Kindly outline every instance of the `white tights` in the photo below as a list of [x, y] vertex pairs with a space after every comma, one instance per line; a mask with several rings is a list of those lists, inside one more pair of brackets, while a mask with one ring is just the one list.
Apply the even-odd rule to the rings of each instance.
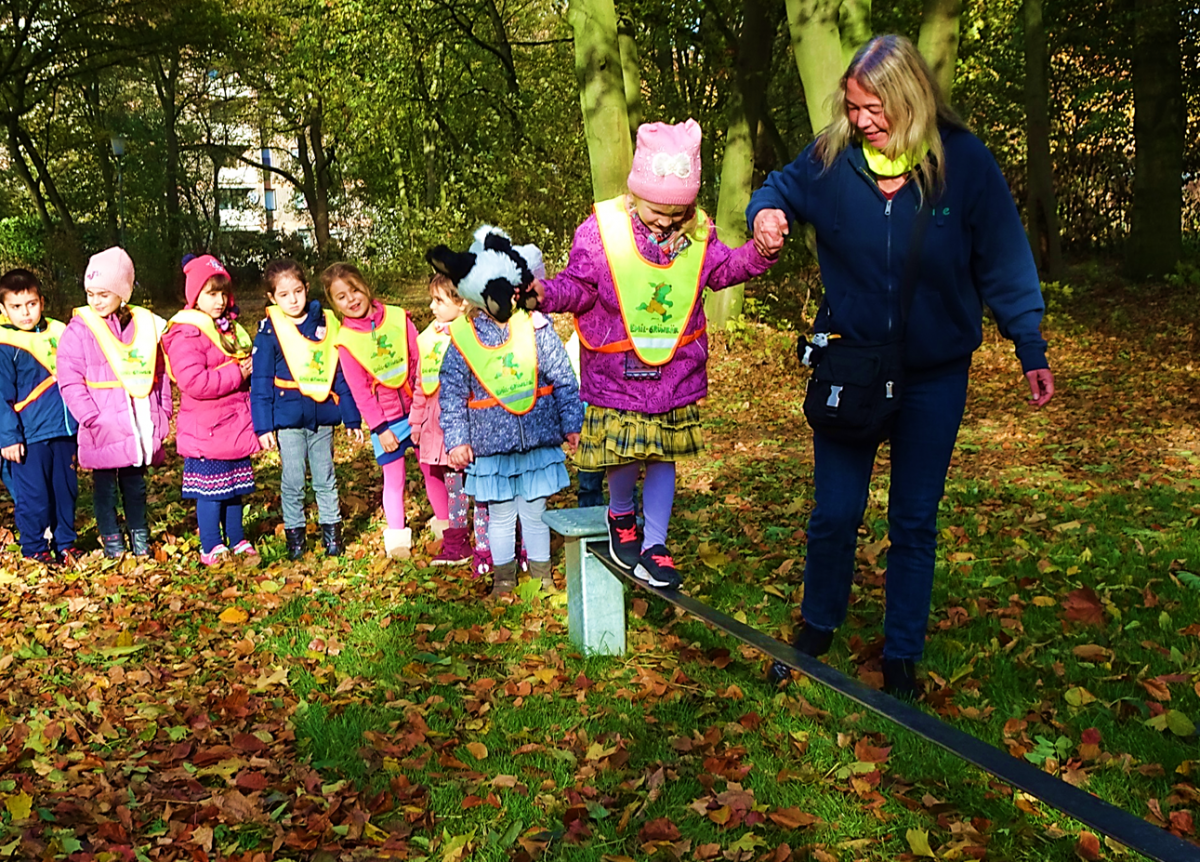
[[546, 506], [546, 497], [528, 501], [520, 496], [513, 500], [489, 503], [488, 537], [494, 565], [503, 565], [515, 560], [515, 539], [517, 518], [520, 517], [523, 543], [529, 560], [536, 562], [548, 562], [550, 558], [550, 530], [541, 518]]

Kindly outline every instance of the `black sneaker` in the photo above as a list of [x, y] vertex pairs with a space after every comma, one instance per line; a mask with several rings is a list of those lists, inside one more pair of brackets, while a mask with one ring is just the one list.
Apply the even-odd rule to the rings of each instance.
[[[793, 647], [798, 651], [810, 656], [818, 657], [826, 653], [831, 646], [835, 633], [816, 629], [803, 623], [795, 633], [792, 643]], [[777, 686], [781, 683], [791, 679], [791, 668], [786, 664], [777, 661], [772, 663], [767, 673], [767, 679], [770, 684]]]
[[916, 674], [916, 666], [914, 661], [905, 659], [892, 659], [884, 658], [882, 668], [884, 681], [883, 686], [883, 691], [899, 700], [910, 703], [916, 702], [921, 693]]
[[608, 515], [608, 526], [611, 558], [621, 567], [631, 571], [638, 565], [640, 556], [640, 540], [638, 533], [635, 513], [615, 515], [609, 510]]
[[678, 589], [681, 584], [681, 579], [668, 549], [663, 545], [659, 544], [651, 547], [642, 552], [633, 573], [638, 578], [647, 582], [650, 586], [669, 589]]

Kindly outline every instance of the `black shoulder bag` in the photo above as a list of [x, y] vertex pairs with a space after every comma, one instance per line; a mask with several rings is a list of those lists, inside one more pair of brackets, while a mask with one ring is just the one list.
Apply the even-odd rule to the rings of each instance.
[[876, 445], [890, 436], [900, 408], [903, 385], [903, 356], [908, 315], [913, 301], [920, 250], [930, 215], [930, 206], [924, 203], [915, 220], [901, 290], [901, 314], [898, 338], [882, 343], [853, 342], [845, 338], [834, 338], [823, 348], [808, 384], [803, 406], [806, 418], [813, 430], [841, 443]]

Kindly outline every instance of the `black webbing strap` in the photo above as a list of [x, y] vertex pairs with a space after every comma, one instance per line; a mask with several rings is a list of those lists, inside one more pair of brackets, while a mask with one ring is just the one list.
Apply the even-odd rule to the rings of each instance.
[[683, 593], [654, 588], [618, 567], [611, 559], [606, 539], [588, 543], [588, 550], [614, 574], [765, 653], [769, 658], [783, 663], [950, 752], [1094, 830], [1150, 858], [1164, 862], [1196, 862], [1200, 857], [1200, 848], [1085, 791], [1071, 785], [916, 708], [869, 687], [813, 657], [807, 655]]

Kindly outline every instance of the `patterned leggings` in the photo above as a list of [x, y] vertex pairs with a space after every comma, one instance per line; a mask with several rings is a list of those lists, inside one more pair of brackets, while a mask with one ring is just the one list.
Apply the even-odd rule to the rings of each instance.
[[[468, 527], [467, 512], [469, 498], [464, 492], [465, 476], [463, 472], [453, 470], [446, 466], [421, 463], [420, 467], [425, 479], [426, 492], [435, 518], [449, 522], [450, 528], [464, 528]], [[487, 534], [489, 518], [487, 504], [476, 502], [474, 514], [474, 524], [475, 546], [478, 551], [487, 551], [490, 547]]]

